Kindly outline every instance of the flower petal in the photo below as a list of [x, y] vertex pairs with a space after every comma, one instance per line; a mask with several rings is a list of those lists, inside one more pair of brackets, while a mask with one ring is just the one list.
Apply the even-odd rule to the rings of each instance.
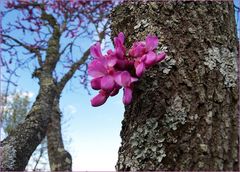
[[105, 76], [101, 79], [101, 88], [104, 90], [108, 91], [112, 91], [114, 88], [115, 83], [113, 77], [109, 75]]
[[125, 87], [124, 89], [123, 102], [126, 106], [127, 105], [131, 103], [132, 97], [132, 89], [128, 87]]
[[119, 60], [121, 59], [117, 60], [116, 67], [121, 70], [124, 70], [126, 67], [126, 61], [124, 60]]
[[133, 57], [140, 57], [144, 55], [145, 51], [145, 43], [143, 42], [135, 42], [132, 47], [129, 51], [129, 55]]
[[120, 33], [119, 33], [118, 37], [116, 37], [114, 38], [115, 54], [118, 59], [123, 59], [124, 57], [124, 53], [125, 55], [126, 49], [124, 45], [123, 46], [124, 40], [124, 36], [122, 32]]
[[116, 73], [114, 77], [115, 82], [120, 86], [127, 87], [125, 86], [130, 86], [131, 82], [131, 76], [129, 72], [125, 71], [117, 73]]
[[138, 79], [134, 77], [131, 77], [131, 83], [138, 81]]
[[143, 62], [139, 63], [141, 64], [136, 65], [136, 75], [139, 77], [141, 77], [143, 73], [145, 70], [145, 66]]
[[112, 50], [108, 50], [107, 53], [108, 55], [112, 55], [113, 53], [113, 51]]
[[116, 47], [115, 51], [116, 53], [116, 57], [119, 59], [124, 59], [124, 54], [125, 54], [124, 50], [120, 47]]
[[124, 42], [124, 36], [123, 32], [121, 32], [118, 34], [118, 38], [120, 41], [122, 45]]
[[155, 65], [156, 58], [156, 54], [152, 51], [150, 51], [146, 56], [146, 58], [144, 62], [145, 62], [145, 64], [149, 67], [153, 65], [154, 63]]
[[109, 95], [105, 92], [101, 90], [98, 95], [94, 97], [91, 101], [92, 106], [96, 107], [101, 105], [105, 103]]
[[117, 59], [113, 56], [108, 56], [106, 62], [107, 60], [107, 65], [108, 67], [112, 67], [117, 63]]
[[103, 78], [99, 77], [101, 78], [95, 78], [91, 80], [91, 86], [94, 90], [98, 90], [101, 89], [101, 79]]
[[122, 86], [121, 75], [122, 72], [116, 72], [114, 75], [114, 79], [116, 83], [120, 86]]
[[95, 58], [97, 59], [98, 58], [102, 58], [103, 56], [101, 52], [101, 47], [99, 42], [97, 43], [92, 46], [91, 45], [90, 51], [91, 55]]
[[95, 78], [105, 76], [103, 75], [107, 74], [107, 71], [103, 64], [99, 61], [98, 60], [94, 60], [89, 64], [88, 69], [88, 74], [93, 77]]
[[147, 51], [151, 51], [155, 49], [157, 47], [158, 43], [158, 38], [155, 36], [148, 35], [146, 39], [146, 49]]
[[161, 52], [158, 56], [157, 54], [156, 62], [160, 62], [161, 61], [164, 59], [165, 59], [166, 55], [164, 52]]
[[130, 86], [131, 82], [131, 76], [129, 72], [125, 71], [124, 70], [121, 74], [121, 78], [122, 86], [127, 87], [125, 86]]
[[117, 95], [121, 87], [116, 87], [118, 88], [114, 88], [112, 92], [111, 91], [110, 96], [114, 96]]

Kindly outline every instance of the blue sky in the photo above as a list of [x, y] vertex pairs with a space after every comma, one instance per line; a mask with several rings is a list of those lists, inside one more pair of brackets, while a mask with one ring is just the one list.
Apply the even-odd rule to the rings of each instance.
[[[71, 139], [70, 143], [65, 145], [72, 155], [73, 161], [73, 171], [99, 171], [103, 170], [114, 171], [117, 158], [118, 150], [121, 140], [120, 138], [121, 122], [123, 118], [124, 108], [122, 101], [122, 91], [117, 96], [109, 98], [107, 102], [102, 106], [96, 108], [91, 106], [90, 100], [96, 93], [95, 91], [91, 90], [92, 95], [88, 95], [88, 92], [79, 84], [77, 80], [73, 81], [68, 83], [62, 94], [60, 105], [63, 115], [63, 139], [67, 142]], [[23, 91], [27, 91], [33, 94], [32, 100], [33, 102], [38, 92], [38, 88], [39, 88], [37, 79], [32, 79], [30, 70], [25, 70], [19, 71], [20, 78], [18, 78], [18, 85], [17, 89]], [[234, 1], [237, 6], [240, 5], [238, 0]], [[87, 46], [93, 43], [87, 42]]]

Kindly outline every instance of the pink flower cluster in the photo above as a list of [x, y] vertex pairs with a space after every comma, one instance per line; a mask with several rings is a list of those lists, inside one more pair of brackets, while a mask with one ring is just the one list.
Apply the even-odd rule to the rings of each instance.
[[92, 106], [99, 106], [105, 103], [109, 96], [115, 96], [123, 86], [124, 91], [123, 100], [124, 105], [129, 105], [132, 99], [132, 95], [133, 83], [137, 81], [139, 77], [141, 77], [146, 69], [148, 69], [155, 64], [161, 61], [165, 58], [166, 54], [163, 52], [157, 55], [155, 51], [158, 44], [158, 38], [155, 36], [147, 36], [146, 40], [139, 42], [135, 42], [127, 54], [126, 49], [124, 45], [124, 35], [121, 31], [118, 36], [114, 38], [114, 50], [108, 50], [106, 55], [102, 55], [100, 44], [101, 43], [97, 43], [91, 47], [90, 52], [94, 59], [89, 65], [88, 71], [89, 75], [93, 77], [91, 81], [91, 87], [96, 90], [100, 90], [98, 95], [94, 97], [91, 101]]

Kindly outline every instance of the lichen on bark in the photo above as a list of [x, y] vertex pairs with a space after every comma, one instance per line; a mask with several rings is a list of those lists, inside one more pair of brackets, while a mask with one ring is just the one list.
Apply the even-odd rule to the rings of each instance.
[[1, 159], [0, 164], [1, 170], [4, 167], [10, 169], [12, 169], [14, 167], [16, 155], [16, 152], [13, 146], [11, 145], [7, 145], [2, 147], [1, 148]]
[[[141, 171], [150, 170], [229, 170], [239, 170], [237, 154], [238, 146], [238, 135], [237, 131], [238, 121], [236, 109], [238, 100], [237, 70], [236, 61], [237, 57], [236, 50], [237, 46], [233, 2], [208, 2], [171, 1], [167, 2], [150, 2], [146, 3], [136, 2], [123, 3], [114, 9], [111, 15], [112, 36], [116, 36], [120, 31], [126, 35], [126, 43], [129, 48], [134, 41], [144, 40], [148, 34], [158, 35], [159, 41], [159, 50], [164, 50], [168, 56], [166, 60], [147, 70], [141, 79], [135, 84], [133, 94], [133, 102], [126, 108], [123, 121], [121, 134], [122, 142], [119, 151], [119, 158], [116, 167], [118, 171], [133, 170]], [[146, 136], [144, 134], [148, 120], [155, 120]], [[155, 141], [158, 137], [164, 140], [161, 144]], [[157, 150], [152, 154], [150, 153], [153, 147]], [[160, 151], [167, 156], [160, 156]], [[151, 132], [155, 137], [151, 138]]]
[[209, 67], [210, 70], [212, 70], [217, 67], [220, 68], [220, 71], [224, 78], [224, 84], [228, 87], [232, 87], [236, 86], [237, 76], [237, 60], [236, 58], [237, 54], [236, 50], [235, 52], [230, 51], [228, 48], [223, 48], [213, 47], [208, 49], [208, 53], [205, 57], [205, 61], [204, 64]]
[[60, 96], [56, 96], [54, 100], [54, 101], [52, 109], [51, 119], [48, 125], [47, 135], [48, 143], [48, 155], [51, 171], [72, 171], [72, 159], [71, 155], [64, 147], [62, 135], [61, 124], [61, 120], [62, 114], [60, 110], [59, 103]]
[[[1, 143], [3, 150], [7, 148], [11, 148], [11, 150], [4, 159], [5, 163], [1, 163], [1, 170], [8, 171], [24, 171], [29, 159], [33, 152], [40, 143], [45, 136], [51, 111], [51, 106], [52, 102], [51, 101], [55, 94], [54, 90], [51, 86], [49, 87], [45, 87], [45, 89], [40, 89], [39, 94], [31, 110], [28, 114], [24, 122], [18, 125], [15, 130], [8, 135]], [[14, 155], [13, 152], [10, 152], [14, 151]]]

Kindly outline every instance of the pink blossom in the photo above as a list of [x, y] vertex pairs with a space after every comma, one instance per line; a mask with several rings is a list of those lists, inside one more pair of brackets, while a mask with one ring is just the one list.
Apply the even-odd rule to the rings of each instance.
[[122, 71], [124, 72], [119, 72], [119, 73], [115, 75], [115, 80], [118, 85], [125, 87], [130, 87], [132, 83], [137, 81], [138, 79], [134, 77], [132, 77], [128, 71]]
[[116, 71], [114, 69], [112, 65], [115, 64], [110, 60], [112, 59], [103, 59], [102, 61], [97, 59], [95, 59], [90, 64], [88, 70], [89, 75], [95, 78], [91, 81], [91, 85], [93, 89], [102, 89], [106, 91], [111, 91], [113, 90], [115, 85], [114, 76]]
[[90, 48], [90, 52], [93, 57], [97, 59], [99, 58], [103, 58], [103, 55], [102, 55], [100, 43], [99, 42], [97, 43]]
[[136, 74], [138, 77], [141, 77], [145, 70], [146, 70], [145, 65], [144, 63], [140, 61], [136, 61], [134, 65], [135, 66]]
[[120, 86], [116, 85], [114, 89], [110, 94], [110, 96], [114, 96], [118, 94], [118, 93], [121, 88]]
[[100, 90], [98, 95], [91, 100], [92, 106], [99, 106], [105, 103], [109, 96], [115, 96], [119, 91], [123, 86], [123, 103], [126, 105], [130, 104], [132, 99], [133, 85], [138, 79], [138, 78], [142, 76], [145, 71], [155, 64], [163, 60], [166, 56], [164, 52], [158, 54], [155, 52], [158, 44], [158, 39], [156, 36], [152, 36], [148, 35], [145, 41], [135, 42], [129, 51], [128, 56], [124, 44], [124, 35], [121, 31], [118, 36], [114, 38], [114, 50], [108, 50], [106, 55], [103, 55], [101, 51], [100, 43], [95, 44], [91, 47], [90, 52], [94, 59], [89, 65], [88, 70], [89, 75], [93, 77], [91, 84], [92, 88], [96, 90]]
[[95, 78], [91, 80], [91, 87], [95, 90], [100, 90], [101, 88], [101, 77], [97, 78]]
[[132, 83], [137, 81], [138, 79], [131, 76], [129, 72], [125, 71], [124, 71], [120, 73], [115, 77], [116, 82], [119, 84], [119, 85], [124, 87], [123, 103], [126, 105], [130, 104], [132, 97], [132, 85], [133, 87]]
[[125, 90], [124, 91], [123, 102], [125, 105], [129, 105], [131, 103], [132, 97], [132, 89], [127, 87], [123, 89]]
[[132, 45], [134, 46], [129, 50], [129, 55], [133, 57], [141, 57], [143, 54], [144, 56], [145, 50], [146, 52], [145, 43], [143, 42], [136, 42]]
[[114, 87], [115, 87], [115, 83], [114, 78], [112, 75], [107, 75], [101, 78], [101, 89], [108, 91], [113, 91]]
[[146, 39], [146, 51], [151, 51], [157, 48], [158, 42], [158, 38], [155, 36], [148, 35]]
[[93, 77], [95, 78], [100, 77], [101, 77], [107, 74], [107, 70], [103, 64], [102, 65], [101, 61], [97, 60], [93, 60], [89, 65], [88, 70], [88, 74]]
[[149, 68], [155, 64], [159, 62], [165, 58], [165, 53], [160, 53], [162, 54], [158, 55], [153, 51], [157, 48], [158, 42], [158, 38], [155, 36], [148, 35], [145, 41], [137, 42], [134, 43], [132, 48], [129, 51], [129, 55], [133, 56], [135, 59], [134, 65], [137, 77], [141, 77], [145, 70]]
[[120, 59], [124, 59], [125, 57], [126, 49], [124, 45], [124, 35], [121, 31], [118, 35], [118, 37], [115, 37], [114, 40], [115, 52], [114, 52], [117, 58]]
[[106, 92], [102, 90], [100, 90], [98, 95], [94, 97], [91, 101], [92, 106], [96, 107], [101, 105], [104, 104], [109, 96], [110, 95]]

